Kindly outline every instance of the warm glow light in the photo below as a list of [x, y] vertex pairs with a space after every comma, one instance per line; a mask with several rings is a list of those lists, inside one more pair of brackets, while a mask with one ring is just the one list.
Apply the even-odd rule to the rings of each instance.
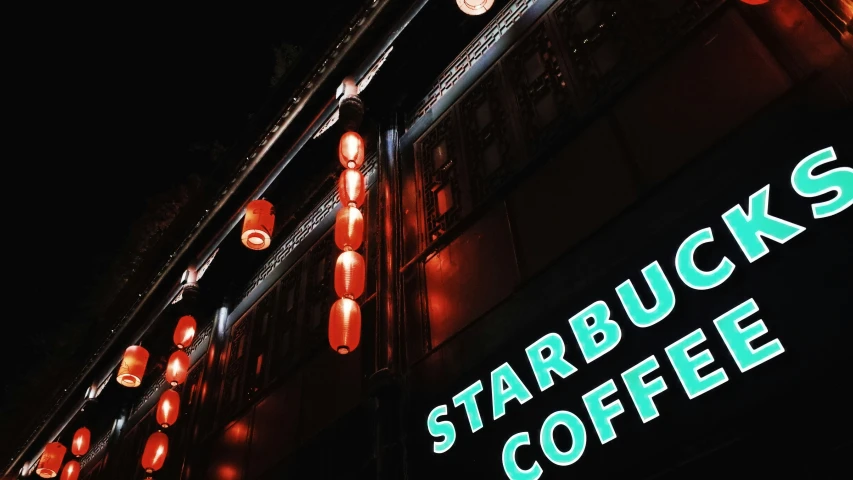
[[335, 232], [335, 241], [337, 246], [342, 250], [357, 250], [361, 245], [363, 240], [364, 226], [364, 220], [361, 211], [355, 207], [343, 206], [336, 215]]
[[469, 15], [480, 15], [488, 11], [492, 6], [495, 0], [457, 0], [458, 7], [465, 13]]
[[763, 4], [768, 3], [769, 0], [741, 0], [741, 2], [750, 5], [759, 5]]
[[338, 296], [353, 299], [360, 297], [364, 292], [366, 276], [365, 263], [364, 258], [358, 253], [354, 251], [345, 251], [340, 254], [336, 262], [334, 283], [336, 292]]
[[353, 169], [345, 169], [342, 173], [339, 179], [338, 186], [338, 191], [339, 199], [344, 206], [348, 206], [361, 207], [364, 201], [366, 190], [364, 177], [360, 171]]
[[146, 473], [152, 473], [161, 469], [166, 459], [168, 452], [168, 437], [162, 432], [154, 432], [148, 439], [145, 445], [141, 460], [141, 464]]
[[36, 472], [41, 478], [52, 478], [56, 477], [62, 466], [63, 458], [66, 452], [66, 448], [58, 442], [54, 442], [47, 445], [39, 461]]
[[333, 350], [340, 354], [348, 354], [356, 349], [360, 341], [361, 319], [361, 314], [359, 306], [355, 301], [347, 298], [342, 298], [335, 302], [331, 308], [329, 322], [329, 342]]
[[140, 346], [136, 345], [127, 348], [117, 374], [117, 381], [124, 386], [129, 387], [135, 387], [139, 386], [144, 375], [149, 355], [148, 351]]
[[195, 318], [189, 315], [180, 317], [173, 336], [173, 340], [177, 347], [181, 349], [188, 347], [191, 345], [195, 335], [197, 324]]
[[86, 427], [82, 427], [75, 432], [71, 445], [71, 453], [74, 455], [79, 457], [85, 455], [89, 449], [91, 436], [90, 432]]
[[156, 421], [161, 427], [166, 428], [174, 424], [178, 417], [180, 409], [180, 397], [177, 391], [173, 390], [166, 390], [161, 396], [158, 403], [156, 411]]
[[259, 199], [249, 203], [246, 210], [241, 238], [244, 245], [253, 250], [262, 250], [270, 246], [273, 231], [275, 218], [273, 205], [269, 202], [263, 199]]
[[78, 461], [73, 460], [69, 460], [63, 468], [60, 480], [77, 480], [79, 476], [81, 467]]
[[339, 159], [344, 168], [349, 168], [353, 169], [361, 167], [364, 162], [365, 150], [364, 145], [364, 141], [360, 135], [353, 131], [348, 131], [341, 137], [339, 145]]
[[190, 359], [186, 352], [182, 350], [178, 350], [171, 355], [168, 361], [165, 374], [165, 378], [173, 387], [183, 383], [186, 379], [188, 370], [190, 365]]

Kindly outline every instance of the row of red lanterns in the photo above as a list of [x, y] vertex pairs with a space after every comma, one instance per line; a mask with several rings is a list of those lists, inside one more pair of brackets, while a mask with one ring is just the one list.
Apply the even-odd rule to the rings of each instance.
[[[81, 467], [79, 461], [73, 459], [62, 465], [65, 455], [67, 451], [66, 447], [59, 442], [52, 442], [47, 445], [40, 459], [36, 470], [36, 474], [43, 478], [54, 478], [60, 473], [60, 480], [77, 480]], [[81, 457], [87, 453], [90, 447], [91, 433], [85, 426], [77, 430], [72, 438], [71, 447], [71, 454], [78, 458]]]

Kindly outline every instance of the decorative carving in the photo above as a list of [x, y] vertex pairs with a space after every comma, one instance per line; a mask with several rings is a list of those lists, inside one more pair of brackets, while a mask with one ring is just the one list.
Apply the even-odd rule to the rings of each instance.
[[108, 443], [111, 431], [110, 433], [109, 431], [101, 437], [80, 460], [81, 468], [85, 468], [87, 464], [102, 453], [106, 447]]
[[326, 340], [326, 326], [328, 322], [329, 310], [332, 304], [337, 298], [333, 287], [334, 277], [334, 265], [339, 252], [335, 247], [333, 234], [327, 234], [312, 247], [308, 253], [304, 266], [306, 270], [306, 281], [305, 304], [309, 306], [303, 319], [303, 339], [301, 343], [310, 349]]
[[152, 384], [133, 406], [130, 412], [130, 417], [133, 417], [139, 410], [145, 406], [148, 401], [152, 399], [165, 384], [165, 378], [163, 375], [159, 375]]
[[221, 399], [226, 420], [235, 411], [242, 405], [245, 397], [242, 391], [243, 375], [245, 368], [245, 361], [248, 351], [249, 338], [248, 333], [255, 310], [251, 310], [246, 314], [231, 328], [228, 351], [228, 361], [223, 381], [223, 388]]
[[457, 129], [455, 117], [452, 110], [440, 120], [435, 127], [422, 137], [416, 144], [416, 151], [421, 177], [427, 237], [428, 242], [436, 239], [461, 218], [462, 203], [461, 178], [462, 150], [456, 135]]
[[199, 348], [206, 348], [207, 345], [211, 336], [214, 322], [210, 322], [196, 334], [196, 337], [193, 342], [186, 350], [187, 354], [192, 357], [194, 352]]

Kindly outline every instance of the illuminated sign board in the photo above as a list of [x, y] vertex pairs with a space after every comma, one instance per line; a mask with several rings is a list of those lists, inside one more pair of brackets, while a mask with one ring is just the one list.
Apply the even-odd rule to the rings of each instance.
[[[504, 363], [493, 369], [487, 378], [477, 380], [430, 410], [425, 420], [434, 455], [444, 455], [458, 447], [457, 437], [463, 428], [473, 434], [466, 439], [471, 443], [486, 425], [524, 409], [524, 404], [585, 369], [580, 363], [567, 361], [566, 352], [575, 348], [586, 363], [600, 362], [621, 345], [624, 329], [653, 329], [663, 326], [679, 301], [673, 286], [678, 281], [692, 291], [709, 291], [723, 286], [739, 266], [729, 256], [721, 255], [709, 262], [702, 252], [726, 235], [735, 241], [748, 265], [773, 254], [773, 248], [809, 234], [808, 224], [794, 223], [772, 208], [771, 193], [787, 187], [810, 205], [811, 221], [819, 222], [847, 210], [853, 203], [853, 169], [840, 163], [832, 146], [802, 158], [790, 174], [788, 185], [769, 184], [752, 193], [743, 204], [734, 205], [721, 215], [720, 221], [686, 236], [670, 258], [652, 261], [640, 271], [644, 285], [626, 280], [614, 288], [619, 304], [598, 299], [568, 318], [564, 331], [549, 332], [523, 349], [526, 362]], [[729, 309], [660, 350], [647, 352], [642, 360], [580, 396], [584, 411], [554, 410], [541, 423], [509, 435], [498, 453], [506, 477], [515, 480], [538, 480], [547, 469], [578, 463], [591, 441], [605, 445], [619, 436], [612, 420], [623, 415], [636, 415], [645, 424], [667, 413], [659, 410], [654, 397], [669, 389], [681, 389], [691, 401], [728, 382], [733, 371], [722, 367], [707, 344], [711, 335], [718, 337], [741, 374], [786, 354], [786, 339], [774, 333], [773, 320], [760, 309], [764, 299], [744, 292], [745, 299], [725, 308]], [[677, 375], [678, 385], [669, 384], [659, 372], [665, 362], [671, 366]], [[463, 412], [467, 422], [452, 421], [449, 413], [455, 409]], [[612, 318], [616, 308], [629, 320], [620, 324]], [[622, 390], [628, 393], [630, 404], [614, 397]], [[518, 372], [524, 368], [534, 381], [524, 381]], [[540, 449], [536, 456], [542, 462], [523, 450]], [[571, 438], [569, 442], [555, 440], [556, 436]], [[671, 268], [676, 275], [664, 273]], [[584, 422], [593, 427], [590, 432]]]

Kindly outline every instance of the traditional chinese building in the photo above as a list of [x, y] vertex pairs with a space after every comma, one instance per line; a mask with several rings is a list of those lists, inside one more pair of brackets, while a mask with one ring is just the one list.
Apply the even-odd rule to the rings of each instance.
[[850, 476], [847, 394], [853, 260], [853, 43], [853, 2], [810, 0], [368, 0], [292, 95], [276, 97], [275, 116], [244, 152], [225, 186], [126, 315], [6, 467], [11, 478], [116, 479], [373, 479], [704, 478], [785, 475], [818, 479]]

